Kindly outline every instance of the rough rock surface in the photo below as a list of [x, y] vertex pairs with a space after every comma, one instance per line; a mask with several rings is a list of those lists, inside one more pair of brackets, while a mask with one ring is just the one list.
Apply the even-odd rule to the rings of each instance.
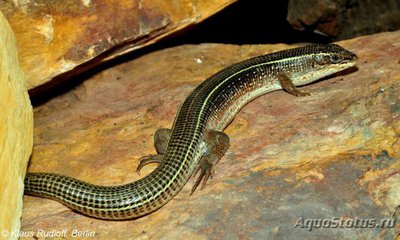
[[183, 28], [201, 21], [235, 1], [233, 0], [214, 0], [208, 1], [180, 0], [176, 1], [154, 0], [149, 1], [135, 0], [110, 1], [106, 0], [41, 1], [13, 0], [15, 1], [0, 1], [0, 9], [4, 12], [16, 35], [20, 53], [20, 62], [24, 71], [28, 73], [28, 87], [33, 88], [75, 68], [74, 73], [85, 70], [100, 62], [142, 47], [154, 42], [163, 37]]
[[346, 39], [358, 36], [385, 31], [391, 31], [400, 29], [400, 1], [396, 0], [370, 0], [366, 1], [360, 0], [304, 0], [302, 1], [290, 0], [288, 7], [288, 14], [287, 18], [290, 24], [296, 29], [301, 30], [310, 29], [336, 39]]
[[[89, 235], [94, 234], [96, 239], [364, 239], [393, 238], [396, 228], [375, 228], [345, 227], [356, 219], [390, 219], [400, 201], [400, 94], [400, 31], [368, 36], [338, 43], [359, 55], [358, 68], [303, 88], [313, 93], [311, 97], [295, 97], [282, 91], [274, 92], [261, 97], [245, 106], [225, 132], [231, 137], [231, 147], [216, 167], [216, 177], [201, 191], [189, 196], [193, 178], [168, 205], [149, 215], [132, 221], [104, 221], [83, 216], [54, 201], [30, 196], [25, 197], [22, 225], [22, 230], [42, 239], [44, 234], [64, 230], [67, 238], [76, 233]], [[284, 45], [260, 45], [244, 46], [209, 44], [181, 46], [154, 52], [98, 73], [71, 91], [35, 108], [35, 124], [34, 149], [29, 172], [56, 172], [97, 184], [110, 185], [126, 183], [140, 178], [135, 171], [138, 158], [155, 152], [152, 137], [157, 128], [171, 127], [178, 106], [194, 88], [210, 75], [225, 67], [249, 57], [291, 47]], [[345, 223], [344, 227], [334, 228], [308, 228], [309, 219], [332, 219], [338, 217]], [[142, 176], [152, 171], [152, 167], [145, 167]]]
[[26, 78], [19, 65], [18, 60], [17, 48], [14, 34], [3, 14], [0, 11], [0, 113], [0, 204], [1, 208], [0, 213], [0, 239], [18, 239], [18, 236], [13, 236], [11, 232], [19, 230], [22, 207], [23, 185], [28, 159], [32, 150], [33, 132], [33, 114], [28, 95], [26, 85]]

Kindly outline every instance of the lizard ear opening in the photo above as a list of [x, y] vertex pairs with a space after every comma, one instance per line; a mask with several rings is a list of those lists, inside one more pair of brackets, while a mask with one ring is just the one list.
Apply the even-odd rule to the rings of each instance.
[[330, 61], [328, 57], [321, 55], [316, 55], [314, 58], [315, 63], [318, 65], [325, 65], [329, 63]]

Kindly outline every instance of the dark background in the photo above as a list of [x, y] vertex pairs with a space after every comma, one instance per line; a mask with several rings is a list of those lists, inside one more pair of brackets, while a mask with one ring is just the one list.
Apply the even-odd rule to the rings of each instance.
[[214, 43], [241, 44], [256, 44], [279, 43], [290, 43], [307, 42], [326, 43], [331, 41], [330, 38], [308, 31], [297, 31], [287, 22], [288, 0], [269, 1], [267, 0], [241, 0], [229, 6], [218, 13], [186, 31], [174, 35], [166, 40], [161, 42], [159, 46], [167, 46], [185, 44]]

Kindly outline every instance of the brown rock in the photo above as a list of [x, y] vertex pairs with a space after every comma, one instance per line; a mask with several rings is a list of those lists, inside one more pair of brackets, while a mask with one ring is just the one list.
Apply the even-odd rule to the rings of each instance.
[[[87, 231], [98, 239], [229, 239], [340, 239], [350, 236], [354, 239], [375, 239], [382, 236], [390, 239], [394, 234], [392, 228], [320, 228], [309, 231], [306, 224], [295, 227], [298, 221], [318, 218], [331, 220], [336, 217], [348, 222], [357, 218], [382, 220], [391, 216], [399, 202], [400, 165], [398, 160], [400, 156], [399, 132], [400, 126], [400, 66], [398, 62], [400, 58], [399, 32], [368, 36], [339, 43], [359, 56], [358, 70], [338, 75], [303, 88], [312, 92], [312, 96], [298, 98], [279, 90], [261, 97], [245, 106], [226, 131], [231, 139], [230, 149], [217, 165], [215, 178], [201, 191], [189, 196], [193, 178], [170, 203], [157, 211], [139, 219], [128, 221], [104, 221], [83, 216], [52, 200], [26, 196], [21, 230], [35, 232], [39, 229], [46, 231], [67, 229], [67, 238], [74, 230]], [[29, 172], [57, 172], [97, 184], [112, 185], [126, 183], [141, 178], [135, 173], [138, 157], [154, 153], [152, 137], [157, 128], [171, 127], [177, 108], [189, 93], [206, 78], [222, 68], [252, 56], [288, 48], [284, 45], [235, 46], [231, 45], [203, 44], [181, 46], [151, 53], [99, 73], [69, 92], [35, 108], [35, 145]], [[141, 175], [149, 173], [152, 169], [146, 166]]]
[[32, 149], [33, 133], [33, 121], [32, 110], [26, 88], [25, 76], [19, 65], [15, 36], [3, 14], [0, 11], [0, 113], [0, 204], [1, 208], [0, 213], [0, 239], [18, 239], [18, 235], [13, 235], [12, 231], [18, 231], [20, 227], [20, 220], [22, 208], [23, 182], [25, 175], [27, 163]]
[[355, 0], [304, 0], [302, 1], [290, 0], [288, 6], [288, 14], [287, 18], [289, 22], [295, 29], [302, 30], [313, 30], [317, 32], [331, 37], [337, 40], [350, 38], [363, 35], [386, 31], [391, 31], [400, 29], [400, 1], [396, 0], [371, 0], [367, 1]]
[[0, 1], [0, 8], [5, 14], [16, 35], [20, 52], [20, 62], [24, 71], [28, 73], [28, 89], [34, 88], [48, 81], [61, 74], [74, 70], [73, 75], [99, 63], [150, 44], [170, 34], [188, 26], [199, 22], [235, 1], [230, 0], [195, 1], [191, 0], [167, 1], [162, 0], [140, 1], [122, 0], [124, 1], [83, 0], [76, 1]]

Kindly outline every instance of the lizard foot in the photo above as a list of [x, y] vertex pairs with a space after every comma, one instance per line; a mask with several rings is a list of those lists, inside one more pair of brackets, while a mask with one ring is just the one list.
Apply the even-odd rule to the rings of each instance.
[[200, 170], [200, 174], [195, 183], [191, 191], [190, 195], [192, 195], [199, 185], [201, 183], [202, 183], [200, 189], [202, 190], [206, 184], [206, 181], [207, 183], [208, 179], [212, 179], [215, 174], [214, 167], [214, 162], [209, 160], [208, 158], [203, 158], [200, 162], [195, 171], [193, 176], [195, 177]]
[[139, 175], [140, 175], [140, 170], [145, 166], [149, 164], [154, 163], [160, 164], [161, 163], [163, 159], [163, 155], [162, 154], [159, 154], [155, 155], [150, 155], [144, 156], [139, 159], [139, 163], [137, 168], [136, 170]]

